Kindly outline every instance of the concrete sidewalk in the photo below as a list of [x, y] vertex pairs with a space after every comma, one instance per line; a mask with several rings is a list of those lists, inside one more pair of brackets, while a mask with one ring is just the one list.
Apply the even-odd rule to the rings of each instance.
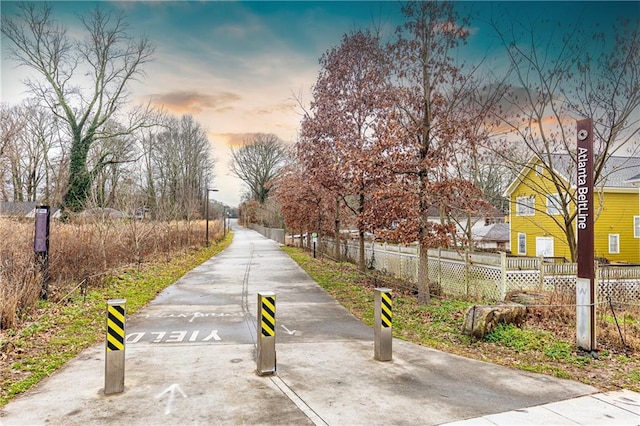
[[[327, 294], [273, 242], [252, 231], [235, 226], [234, 242], [227, 250], [194, 269], [158, 296], [152, 304], [127, 320], [125, 392], [110, 396], [104, 396], [104, 344], [89, 348], [54, 375], [0, 410], [0, 425], [199, 424], [331, 425], [414, 424], [512, 425], [517, 424], [587, 424], [640, 425], [640, 395], [629, 391], [597, 394], [597, 389], [580, 383], [519, 371], [452, 355], [394, 339], [393, 362], [380, 362], [373, 360], [373, 330], [364, 325]], [[257, 376], [255, 358], [257, 292], [276, 292], [277, 372], [271, 376]]]

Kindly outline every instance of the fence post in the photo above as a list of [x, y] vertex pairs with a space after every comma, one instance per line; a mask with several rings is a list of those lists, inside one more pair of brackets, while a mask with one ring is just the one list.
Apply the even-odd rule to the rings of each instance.
[[469, 265], [470, 257], [468, 249], [465, 251], [465, 255], [464, 260], [465, 260], [464, 271], [465, 291], [465, 295], [469, 296]]
[[404, 279], [404, 277], [402, 273], [402, 269], [403, 261], [401, 253], [401, 244], [398, 244], [397, 246], [398, 252], [399, 270], [399, 275], [401, 279]]
[[544, 290], [544, 284], [545, 278], [544, 274], [545, 270], [544, 263], [544, 258], [542, 255], [538, 257], [539, 275], [539, 290]]
[[388, 268], [387, 263], [387, 242], [385, 241], [383, 245], [383, 269], [386, 273]]
[[507, 269], [507, 257], [506, 252], [502, 252], [500, 253], [501, 257], [501, 271], [500, 292], [500, 296], [501, 300], [504, 300], [506, 296], [506, 291]]
[[438, 247], [438, 284], [441, 288], [442, 286], [442, 247]]

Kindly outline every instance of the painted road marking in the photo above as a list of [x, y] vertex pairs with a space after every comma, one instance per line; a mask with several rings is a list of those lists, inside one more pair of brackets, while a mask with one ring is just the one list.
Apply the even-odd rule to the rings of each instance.
[[280, 326], [285, 330], [285, 332], [289, 335], [295, 335], [296, 331], [297, 330], [290, 330], [286, 327], [283, 325]]
[[176, 393], [180, 395], [184, 398], [187, 398], [187, 396], [178, 384], [172, 384], [171, 386], [160, 394], [156, 396], [156, 399], [161, 399], [164, 395], [168, 394], [168, 398], [167, 403], [165, 410], [165, 415], [171, 414], [173, 401], [174, 401]]
[[192, 312], [188, 313], [176, 313], [140, 314], [136, 316], [139, 318], [183, 318], [188, 319], [188, 323], [194, 322], [195, 319], [200, 318], [211, 318], [234, 317], [243, 317], [246, 315], [242, 312], [223, 313], [219, 312]]
[[200, 330], [187, 331], [183, 330], [177, 331], [140, 332], [129, 333], [125, 338], [126, 343], [134, 344], [140, 342], [146, 334], [152, 338], [151, 343], [182, 343], [188, 335], [187, 342], [198, 342], [221, 341], [222, 339], [218, 334], [218, 330], [212, 330], [209, 332], [204, 332], [202, 338], [198, 339], [200, 335]]

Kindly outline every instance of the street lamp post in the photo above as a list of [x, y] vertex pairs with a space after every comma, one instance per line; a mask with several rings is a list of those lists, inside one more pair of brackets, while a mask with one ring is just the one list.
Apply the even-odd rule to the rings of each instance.
[[208, 248], [209, 244], [209, 192], [216, 192], [219, 190], [215, 189], [207, 189], [206, 192], [205, 216], [206, 218], [206, 245]]
[[223, 217], [222, 215], [223, 223], [223, 237], [226, 237], [226, 213], [227, 205], [223, 206]]

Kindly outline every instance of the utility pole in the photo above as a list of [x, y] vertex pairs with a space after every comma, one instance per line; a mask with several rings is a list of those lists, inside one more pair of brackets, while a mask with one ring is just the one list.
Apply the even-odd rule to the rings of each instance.
[[206, 245], [208, 248], [209, 244], [209, 192], [216, 192], [219, 190], [215, 189], [207, 189], [206, 192], [205, 216], [206, 218]]

